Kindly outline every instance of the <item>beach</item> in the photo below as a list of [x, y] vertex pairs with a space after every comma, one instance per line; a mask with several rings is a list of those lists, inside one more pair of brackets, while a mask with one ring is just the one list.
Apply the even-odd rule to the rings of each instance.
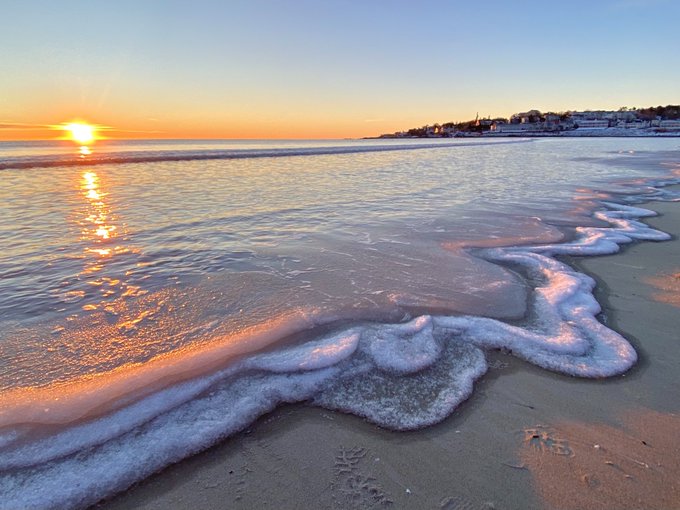
[[[12, 509], [83, 508], [90, 506], [254, 507], [355, 508], [391, 506], [402, 508], [559, 508], [569, 501], [578, 509], [600, 497], [665, 509], [675, 496], [664, 472], [636, 470], [671, 469], [664, 455], [674, 451], [674, 392], [673, 308], [677, 268], [672, 267], [677, 202], [678, 158], [672, 139], [554, 140], [406, 145], [334, 141], [112, 142], [100, 148], [90, 167], [55, 143], [10, 145], [0, 193], [0, 234], [11, 242], [0, 256], [0, 362], [0, 488]], [[663, 296], [665, 303], [616, 303], [616, 296], [639, 299], [646, 293]], [[620, 276], [635, 278], [612, 291]], [[663, 318], [639, 316], [656, 310]]]
[[442, 423], [419, 431], [391, 432], [349, 415], [303, 405], [284, 406], [259, 419], [250, 427], [207, 451], [172, 466], [97, 508], [115, 509], [134, 508], [417, 508], [467, 509], [680, 508], [680, 438], [680, 357], [678, 299], [680, 212], [677, 203], [654, 203], [643, 206], [661, 214], [645, 222], [674, 236], [670, 242], [642, 242], [624, 247], [621, 253], [609, 256], [569, 258], [568, 262], [597, 279], [596, 297], [603, 306], [602, 319], [632, 343], [640, 356], [637, 365], [622, 376], [599, 380], [578, 379], [548, 372], [507, 354], [488, 353], [490, 371], [476, 383], [473, 395]]

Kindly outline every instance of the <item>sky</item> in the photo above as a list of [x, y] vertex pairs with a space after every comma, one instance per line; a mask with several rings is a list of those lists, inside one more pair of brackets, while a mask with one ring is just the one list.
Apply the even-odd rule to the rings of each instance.
[[206, 1], [0, 0], [0, 140], [55, 138], [58, 134], [45, 127], [78, 119], [109, 128], [103, 134], [113, 138], [338, 138], [371, 136], [429, 124], [500, 116], [528, 110], [557, 111], [680, 104], [679, 28], [680, 4], [677, 0], [449, 1], [426, 2], [375, 0], [238, 0]]

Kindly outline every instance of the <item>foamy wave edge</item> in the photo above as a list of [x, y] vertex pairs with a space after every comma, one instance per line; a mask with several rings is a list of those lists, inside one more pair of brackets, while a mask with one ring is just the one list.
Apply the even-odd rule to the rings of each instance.
[[596, 320], [601, 310], [592, 293], [596, 282], [553, 257], [563, 255], [600, 255], [618, 252], [621, 245], [638, 240], [664, 241], [671, 237], [636, 220], [657, 214], [647, 209], [607, 202], [594, 216], [611, 224], [608, 228], [577, 227], [575, 239], [566, 243], [475, 250], [475, 254], [490, 261], [519, 268], [535, 288], [529, 306], [530, 323], [522, 327], [487, 318], [471, 316], [420, 316], [399, 324], [360, 324], [301, 345], [269, 353], [252, 355], [221, 371], [167, 388], [104, 417], [65, 430], [39, 441], [22, 445], [20, 430], [6, 430], [0, 434], [0, 488], [6, 508], [83, 508], [124, 489], [168, 465], [207, 448], [245, 427], [280, 404], [306, 401], [322, 407], [353, 413], [381, 426], [396, 430], [417, 429], [439, 422], [471, 395], [474, 381], [488, 370], [484, 350], [501, 349], [544, 368], [573, 376], [595, 378], [619, 375], [635, 364], [638, 355], [626, 339]]

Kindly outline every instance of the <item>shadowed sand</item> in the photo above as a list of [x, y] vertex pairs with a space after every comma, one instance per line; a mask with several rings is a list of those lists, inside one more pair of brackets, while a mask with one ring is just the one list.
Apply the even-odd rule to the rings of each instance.
[[[499, 353], [489, 353], [490, 371], [475, 386], [474, 394], [446, 422], [421, 431], [396, 433], [384, 430], [355, 417], [304, 406], [283, 407], [257, 421], [252, 427], [204, 453], [170, 467], [110, 501], [97, 505], [106, 509], [287, 508], [418, 508], [465, 509], [680, 508], [680, 323], [679, 296], [680, 243], [677, 239], [662, 243], [636, 243], [615, 256], [572, 259], [568, 261], [599, 279], [596, 294], [604, 309], [603, 320], [629, 338], [640, 355], [640, 362], [624, 376], [603, 380], [586, 380], [557, 375]], [[680, 205], [671, 203], [656, 203], [646, 206], [663, 214], [647, 223], [676, 236], [680, 233]]]

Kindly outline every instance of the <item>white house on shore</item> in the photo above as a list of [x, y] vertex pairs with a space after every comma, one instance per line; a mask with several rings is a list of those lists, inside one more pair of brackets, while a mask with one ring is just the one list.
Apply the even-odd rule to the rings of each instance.
[[491, 132], [504, 133], [518, 133], [540, 131], [542, 130], [542, 127], [537, 127], [537, 123], [508, 123], [494, 122], [490, 127]]
[[676, 130], [680, 130], [680, 120], [663, 120], [659, 122], [659, 128], [663, 129]]
[[631, 129], [644, 129], [650, 127], [650, 122], [648, 121], [639, 120], [629, 121], [619, 120], [614, 126], [618, 128]]
[[570, 111], [569, 113], [572, 120], [577, 123], [584, 120], [607, 120], [611, 122], [621, 121], [630, 122], [636, 120], [637, 118], [636, 112], [628, 110], [622, 111], [607, 111], [601, 110], [593, 111], [587, 110], [589, 111]]
[[585, 119], [575, 121], [575, 123], [579, 129], [603, 129], [609, 127], [609, 120], [601, 120], [595, 119], [593, 120]]

